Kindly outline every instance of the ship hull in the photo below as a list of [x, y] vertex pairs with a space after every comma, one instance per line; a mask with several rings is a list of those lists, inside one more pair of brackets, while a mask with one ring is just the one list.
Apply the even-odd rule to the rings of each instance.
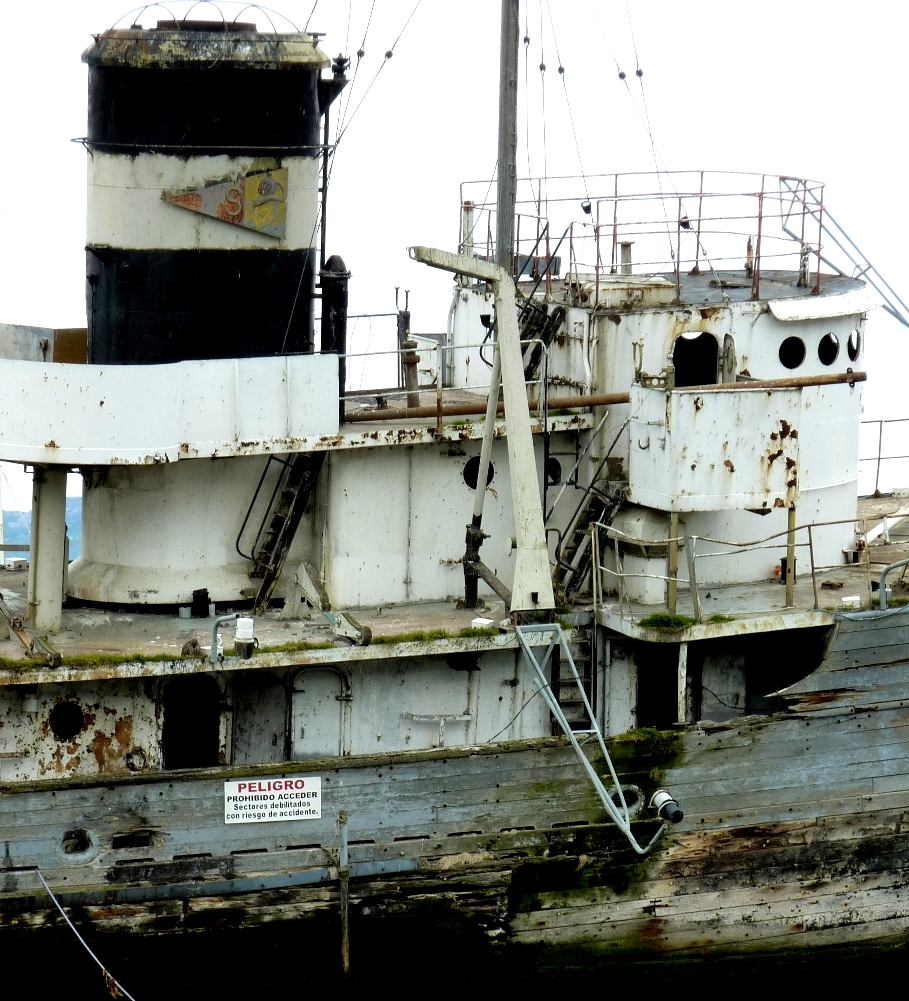
[[[348, 813], [351, 933], [375, 942], [397, 923], [418, 921], [431, 951], [451, 948], [451, 929], [462, 930], [492, 955], [525, 954], [544, 966], [554, 956], [619, 957], [729, 955], [822, 947], [905, 942], [909, 929], [909, 707], [905, 616], [840, 620], [822, 666], [785, 692], [789, 707], [773, 715], [694, 725], [681, 732], [635, 731], [608, 741], [623, 786], [665, 784], [685, 806], [686, 818], [646, 859], [636, 855], [611, 822], [562, 738], [166, 774], [8, 786], [0, 797], [4, 852], [0, 889], [0, 932], [43, 933], [62, 922], [31, 867], [37, 866], [75, 920], [98, 933], [173, 933], [305, 922], [319, 938], [338, 938], [340, 812]], [[300, 774], [322, 776], [322, 817], [306, 828], [291, 822], [224, 825], [224, 785], [242, 775], [262, 782]], [[657, 823], [642, 819], [636, 823], [639, 842], [650, 837]], [[70, 837], [70, 854], [60, 848], [59, 831]]]

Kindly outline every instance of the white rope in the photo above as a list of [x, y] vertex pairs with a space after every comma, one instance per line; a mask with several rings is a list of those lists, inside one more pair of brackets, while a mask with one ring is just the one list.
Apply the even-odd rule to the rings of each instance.
[[70, 928], [91, 957], [100, 968], [106, 985], [112, 997], [124, 996], [131, 1001], [136, 1001], [107, 970], [72, 923], [68, 916], [50, 888], [39, 869], [35, 866], [35, 871], [49, 896]]

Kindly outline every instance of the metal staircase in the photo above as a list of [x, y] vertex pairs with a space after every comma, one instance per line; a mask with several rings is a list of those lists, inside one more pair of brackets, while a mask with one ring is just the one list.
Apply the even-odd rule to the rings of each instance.
[[[555, 722], [571, 743], [581, 767], [591, 782], [606, 812], [626, 837], [636, 853], [643, 855], [648, 853], [668, 828], [669, 823], [663, 823], [646, 846], [640, 846], [632, 831], [629, 812], [622, 787], [607, 749], [583, 681], [571, 651], [569, 641], [560, 624], [517, 625], [515, 629], [525, 662], [532, 668], [534, 683], [547, 704]], [[585, 721], [581, 727], [569, 720], [561, 697], [566, 684], [562, 679], [565, 666], [584, 709]], [[608, 791], [581, 745], [596, 738], [613, 783], [613, 789]], [[558, 696], [546, 673], [548, 668], [558, 680]], [[541, 659], [536, 653], [542, 648], [546, 649]]]
[[[780, 177], [780, 210], [781, 228], [790, 238], [803, 242], [806, 251], [816, 253], [822, 262], [840, 275], [862, 279], [880, 296], [884, 310], [903, 325], [909, 327], [909, 308], [866, 256], [833, 217], [816, 190], [797, 178]], [[805, 243], [805, 227], [801, 215], [810, 218], [819, 226], [823, 223], [824, 240], [829, 246], [812, 248]], [[841, 253], [847, 264], [846, 269], [833, 259], [834, 248]], [[801, 222], [799, 233], [792, 228], [797, 222]], [[847, 269], [851, 266], [851, 275]]]
[[596, 522], [609, 526], [623, 505], [626, 497], [626, 483], [609, 481], [602, 485], [590, 484], [565, 534], [565, 543], [560, 549], [555, 570], [555, 586], [570, 603], [583, 588], [590, 574], [593, 552], [591, 542], [590, 525]]
[[[248, 576], [261, 580], [254, 602], [254, 610], [259, 614], [266, 609], [314, 487], [325, 458], [325, 452], [294, 453], [285, 459], [272, 456], [263, 472], [237, 539], [237, 552], [254, 563]], [[272, 463], [278, 463], [281, 467], [267, 507], [249, 553], [244, 553], [240, 548], [240, 541]]]

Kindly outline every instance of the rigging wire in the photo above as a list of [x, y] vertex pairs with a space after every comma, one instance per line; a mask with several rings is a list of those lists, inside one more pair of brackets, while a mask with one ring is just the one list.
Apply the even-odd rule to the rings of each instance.
[[363, 104], [382, 71], [393, 56], [396, 47], [417, 11], [422, 4], [422, 0], [417, 0], [415, 5], [391, 47], [385, 53], [384, 58], [362, 97], [347, 120], [339, 130], [335, 142], [335, 147], [339, 144], [350, 124]]
[[530, 44], [529, 23], [529, 10], [525, 7], [525, 32], [523, 40], [524, 48], [524, 68], [525, 84], [524, 93], [525, 115], [525, 130], [524, 137], [527, 165], [527, 177], [532, 178], [530, 146], [530, 113], [529, 90], [529, 48]]
[[304, 25], [303, 31], [306, 32], [308, 29], [309, 24], [314, 14], [320, 0], [315, 0], [309, 15]]
[[[671, 260], [675, 264], [675, 249], [672, 244], [671, 232], [666, 207], [661, 174], [659, 167], [656, 146], [653, 134], [643, 81], [643, 75], [638, 54], [629, 4], [628, 0], [625, 1], [626, 10], [636, 65], [635, 74], [639, 82], [644, 113], [645, 127], [650, 141], [655, 170], [660, 194], [660, 199], [667, 231], [667, 237], [669, 241], [670, 255]], [[625, 84], [630, 94], [626, 77]]]
[[501, 737], [509, 728], [514, 726], [518, 722], [518, 718], [537, 697], [541, 693], [542, 689], [538, 689], [526, 703], [522, 706], [511, 720], [500, 730], [498, 734], [494, 734], [486, 743], [491, 744], [495, 741], [497, 737]]
[[374, 12], [376, 0], [372, 0], [372, 3], [361, 43], [356, 53], [357, 57], [357, 62], [355, 66], [350, 85], [345, 96], [345, 100], [336, 129], [336, 135], [338, 135], [343, 127], [346, 120], [347, 112], [351, 102], [360, 66], [365, 54], [366, 41]]
[[[542, 0], [540, 0], [540, 55], [541, 61], [539, 66], [541, 77], [541, 104], [543, 175], [543, 191], [545, 191], [546, 216], [548, 217], [548, 164], [547, 141], [545, 74], [546, 70], [543, 28], [543, 15]], [[538, 202], [538, 215], [541, 211], [541, 207]], [[541, 192], [541, 200], [543, 200], [543, 193]]]
[[[379, 74], [393, 54], [396, 47], [421, 4], [423, 0], [418, 0], [391, 47], [385, 54], [385, 58], [363, 96], [349, 117], [338, 128], [332, 150], [332, 154], [336, 151], [341, 139], [368, 95]], [[286, 349], [287, 342], [291, 329], [294, 315], [302, 287], [308, 264], [304, 264], [301, 270], [290, 311], [284, 337], [282, 343], [282, 354]], [[351, 84], [351, 90], [355, 81], [360, 62], [365, 54], [365, 44], [377, 0], [373, 0], [360, 48], [357, 53], [358, 61]], [[310, 240], [312, 246], [321, 223], [322, 213], [320, 203]], [[333, 154], [328, 172], [328, 182], [330, 182], [335, 160]], [[346, 116], [347, 106], [346, 104], [342, 115]]]
[[565, 71], [561, 58], [550, 4], [547, 0], [547, 6], [556, 54], [558, 62], [558, 72], [562, 80], [568, 114], [573, 135], [586, 198], [589, 202], [589, 194], [586, 175], [584, 168], [571, 104], [568, 93]]
[[655, 142], [646, 101], [643, 84], [643, 72], [640, 63], [628, 1], [626, 0], [626, 9], [636, 66], [635, 75], [639, 79], [644, 110], [640, 106], [629, 86], [626, 73], [622, 68], [609, 42], [608, 36], [597, 16], [591, 0], [588, 0], [588, 7], [593, 20], [597, 27], [615, 64], [619, 80], [624, 84], [625, 90], [648, 136], [654, 161], [655, 172], [660, 193], [660, 201], [663, 213], [671, 261], [675, 264], [675, 250], [672, 243], [671, 228], [666, 210], [665, 197], [662, 184], [662, 174], [666, 173], [668, 182], [678, 194], [669, 172]]

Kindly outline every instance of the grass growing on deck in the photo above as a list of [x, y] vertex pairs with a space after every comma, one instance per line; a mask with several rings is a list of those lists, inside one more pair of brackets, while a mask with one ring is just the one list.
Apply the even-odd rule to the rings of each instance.
[[659, 612], [652, 614], [638, 621], [638, 627], [670, 632], [679, 632], [693, 625], [698, 621], [692, 617]]

